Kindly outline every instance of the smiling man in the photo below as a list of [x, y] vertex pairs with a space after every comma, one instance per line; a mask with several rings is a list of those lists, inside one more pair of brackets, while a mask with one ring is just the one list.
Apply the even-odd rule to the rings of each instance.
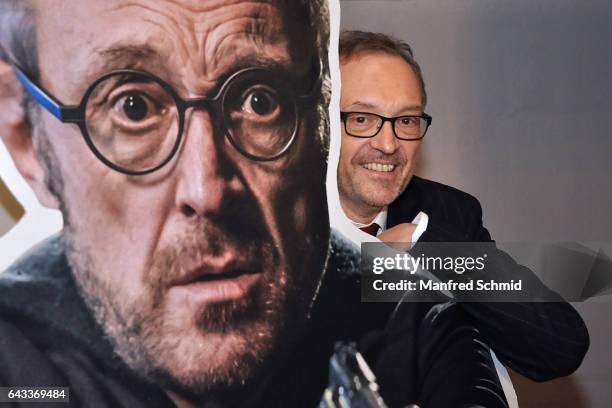
[[341, 153], [338, 170], [338, 176], [342, 207], [351, 220], [368, 224], [379, 211], [393, 201], [405, 190], [413, 175], [421, 139], [432, 119], [423, 114], [425, 102], [424, 88], [414, 70], [419, 68], [409, 64], [399, 55], [388, 55], [383, 52], [369, 51], [343, 60], [341, 65], [342, 81], [341, 111], [344, 128]]
[[[339, 47], [342, 88], [341, 102], [342, 140], [338, 171], [338, 186], [342, 208], [357, 227], [385, 242], [398, 243], [409, 251], [415, 243], [415, 257], [444, 246], [420, 245], [424, 242], [451, 243], [492, 243], [491, 236], [482, 223], [482, 210], [477, 198], [449, 186], [414, 176], [417, 153], [433, 119], [425, 113], [427, 97], [421, 69], [407, 43], [381, 33], [348, 31], [341, 34]], [[568, 375], [578, 368], [588, 348], [589, 336], [583, 321], [574, 309], [542, 284], [530, 270], [516, 263], [506, 254], [488, 244], [487, 268], [470, 276], [476, 279], [522, 280], [525, 289], [511, 300], [524, 299], [532, 303], [473, 303], [471, 297], [455, 292], [456, 300], [463, 300], [461, 307], [473, 318], [472, 322], [504, 363], [516, 371], [534, 380], [541, 381]], [[464, 244], [464, 248], [477, 248], [477, 244]]]

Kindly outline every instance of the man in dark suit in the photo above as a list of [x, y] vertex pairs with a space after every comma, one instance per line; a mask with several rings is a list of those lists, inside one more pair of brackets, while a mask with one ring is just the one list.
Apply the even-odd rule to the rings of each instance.
[[[413, 176], [418, 149], [433, 119], [424, 112], [427, 100], [423, 76], [408, 44], [383, 34], [352, 31], [341, 33], [340, 43], [342, 144], [338, 172], [338, 185], [342, 208], [354, 225], [386, 242], [406, 242], [406, 249], [424, 242], [492, 242], [488, 231], [483, 227], [481, 206], [476, 198], [451, 187]], [[503, 363], [531, 379], [542, 381], [571, 374], [580, 364], [588, 348], [588, 333], [582, 319], [569, 304], [560, 301], [555, 303], [461, 303], [464, 309]], [[513, 261], [507, 254], [496, 249], [489, 255], [494, 266], [484, 271], [491, 276], [509, 276], [530, 282], [527, 295], [532, 300], [560, 300], [555, 294], [540, 284], [531, 271]]]

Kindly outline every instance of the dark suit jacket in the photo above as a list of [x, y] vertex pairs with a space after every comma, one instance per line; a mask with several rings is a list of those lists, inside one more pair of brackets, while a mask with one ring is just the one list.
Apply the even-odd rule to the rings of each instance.
[[[316, 407], [327, 383], [329, 360], [335, 341], [354, 340], [378, 377], [382, 396], [390, 407], [403, 407], [412, 402], [428, 408], [474, 407], [504, 408], [506, 403], [487, 348], [463, 309], [453, 304], [436, 305], [402, 304], [362, 303], [358, 269], [359, 253], [336, 234], [332, 240], [329, 264], [307, 326], [298, 338], [266, 372], [261, 381], [242, 395], [236, 389], [236, 407]], [[56, 238], [47, 242], [0, 276], [0, 386], [70, 386], [70, 403], [44, 406], [159, 408], [172, 407], [172, 403], [159, 387], [141, 378], [127, 367], [114, 353], [110, 344], [78, 294], [60, 240]]]
[[[571, 305], [565, 302], [545, 303], [540, 302], [522, 303], [473, 303], [465, 302], [460, 305], [472, 317], [473, 322], [504, 364], [523, 375], [536, 381], [543, 381], [571, 374], [579, 367], [589, 347], [589, 336], [583, 320]], [[406, 189], [388, 208], [387, 228], [402, 223], [410, 223], [421, 210], [429, 216], [428, 226], [418, 242], [492, 242], [490, 234], [482, 224], [482, 207], [475, 197], [451, 187], [414, 176]], [[516, 263], [506, 254], [498, 250], [495, 254], [495, 266], [503, 270], [497, 272], [503, 275], [533, 280], [535, 276], [530, 270]], [[537, 290], [548, 291], [542, 284]], [[548, 300], [553, 295], [547, 294]]]

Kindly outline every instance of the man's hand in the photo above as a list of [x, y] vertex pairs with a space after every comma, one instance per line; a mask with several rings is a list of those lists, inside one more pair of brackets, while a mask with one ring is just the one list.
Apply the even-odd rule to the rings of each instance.
[[395, 226], [386, 230], [377, 237], [382, 241], [386, 243], [392, 243], [398, 245], [391, 245], [395, 249], [404, 252], [410, 249], [412, 245], [412, 237], [417, 225], [410, 223], [403, 223]]

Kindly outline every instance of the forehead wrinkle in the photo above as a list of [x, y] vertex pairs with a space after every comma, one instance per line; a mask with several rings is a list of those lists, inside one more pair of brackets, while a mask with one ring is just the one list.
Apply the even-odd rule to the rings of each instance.
[[[252, 1], [236, 0], [232, 1], [184, 2], [179, 3], [163, 0], [166, 9], [158, 3], [145, 5], [134, 1], [116, 6], [108, 9], [114, 11], [134, 7], [148, 11], [156, 15], [161, 15], [161, 20], [151, 15], [145, 15], [141, 17], [147, 23], [159, 28], [161, 32], [169, 32], [174, 35], [165, 37], [172, 52], [172, 64], [208, 82], [216, 80], [221, 74], [214, 72], [226, 68], [222, 66], [225, 59], [231, 63], [231, 56], [250, 53], [260, 53], [261, 48], [268, 42], [273, 46], [278, 42], [278, 22], [281, 18], [281, 10], [275, 6], [277, 2], [273, 0]], [[245, 48], [242, 38], [238, 38], [232, 47], [231, 39], [244, 35], [244, 40], [251, 40], [252, 47]], [[282, 53], [288, 53], [287, 47], [283, 47]]]
[[[264, 47], [268, 45], [272, 47], [278, 45], [278, 29], [273, 28], [279, 20], [280, 12], [273, 4], [257, 2], [241, 2], [226, 8], [214, 11], [207, 21], [197, 23], [198, 35], [202, 44], [201, 48], [204, 53], [204, 68], [214, 71], [220, 69], [224, 60], [240, 53], [240, 51], [253, 52], [258, 51], [266, 55]], [[244, 47], [245, 40], [251, 44], [252, 48]], [[287, 53], [286, 47], [280, 52]], [[238, 53], [234, 48], [239, 47]], [[273, 50], [269, 49], [267, 55]], [[232, 43], [232, 39], [237, 40]]]
[[[181, 33], [180, 36], [181, 41], [173, 41], [167, 37], [163, 39], [168, 41], [171, 52], [168, 56], [171, 60], [171, 64], [180, 67], [189, 65], [191, 57], [193, 56], [193, 50], [196, 50], [197, 56], [200, 57], [200, 51], [198, 46], [197, 48], [197, 39], [192, 29], [191, 31], [183, 24], [179, 23], [176, 19], [172, 19], [173, 29]], [[144, 19], [152, 25], [158, 27], [163, 31], [168, 31], [168, 26], [151, 18]]]
[[[229, 6], [239, 4], [245, 4], [252, 3], [250, 4], [271, 3], [281, 3], [285, 0], [205, 0], [207, 1], [199, 0], [156, 0], [156, 3], [165, 3], [177, 9], [187, 11], [193, 14], [209, 12], [217, 10], [225, 6]], [[132, 0], [132, 4], [136, 4], [136, 0]]]
[[219, 36], [218, 40], [214, 46], [208, 50], [207, 55], [208, 59], [213, 67], [219, 67], [223, 60], [227, 59], [231, 56], [238, 54], [231, 44], [233, 39], [242, 37], [242, 41], [235, 41], [233, 45], [246, 42], [251, 47], [241, 47], [243, 52], [254, 51], [259, 51], [256, 57], [251, 59], [256, 60], [257, 56], [261, 57], [265, 56], [270, 58], [287, 60], [289, 59], [289, 53], [285, 44], [280, 44], [279, 41], [272, 41], [269, 45], [272, 46], [265, 51], [266, 42], [264, 38], [253, 33], [246, 28], [245, 30], [236, 32], [228, 32]]
[[[155, 7], [151, 4], [158, 4], [160, 3], [144, 4], [133, 1], [123, 5], [119, 5], [110, 9], [114, 11], [133, 7], [145, 10], [153, 14], [162, 17], [159, 21], [151, 16], [142, 16], [142, 21], [159, 28], [161, 32], [175, 31], [181, 34], [180, 38], [186, 41], [189, 44], [184, 44], [184, 41], [172, 41], [170, 49], [174, 49], [173, 56], [185, 55], [189, 55], [189, 48], [194, 49], [197, 42], [194, 31], [193, 25], [189, 24], [189, 19], [186, 15], [184, 8], [168, 0], [161, 0], [169, 6], [171, 11], [165, 10], [160, 7]], [[178, 44], [180, 48], [178, 54], [175, 48]], [[193, 29], [189, 30], [190, 26]]]
[[[191, 77], [191, 85], [196, 85], [193, 81], [200, 81], [203, 92], [229, 70], [248, 60], [277, 61], [287, 67], [291, 61], [287, 43], [289, 39], [283, 34], [285, 4], [276, 0], [248, 1], [239, 0], [176, 2], [165, 0], [141, 3], [137, 0], [125, 2], [106, 2], [98, 4], [98, 10], [89, 10], [105, 19], [105, 25], [111, 25], [118, 18], [136, 22], [125, 32], [133, 34], [101, 36], [95, 41], [95, 32], [84, 27], [88, 42], [98, 48], [81, 47], [81, 53], [95, 54], [104, 53], [104, 48], [112, 49], [104, 56], [112, 60], [106, 64], [118, 63], [112, 68], [129, 68], [119, 65], [123, 60], [137, 70], [143, 66], [153, 73], [167, 73], [174, 67], [177, 74], [185, 78]], [[91, 67], [72, 67], [82, 75], [71, 75], [70, 79], [81, 78], [90, 73]], [[134, 51], [131, 56], [122, 54], [121, 47], [130, 48]], [[69, 30], [71, 25], [61, 24], [64, 30]], [[75, 89], [80, 89], [83, 84], [75, 82]]]

